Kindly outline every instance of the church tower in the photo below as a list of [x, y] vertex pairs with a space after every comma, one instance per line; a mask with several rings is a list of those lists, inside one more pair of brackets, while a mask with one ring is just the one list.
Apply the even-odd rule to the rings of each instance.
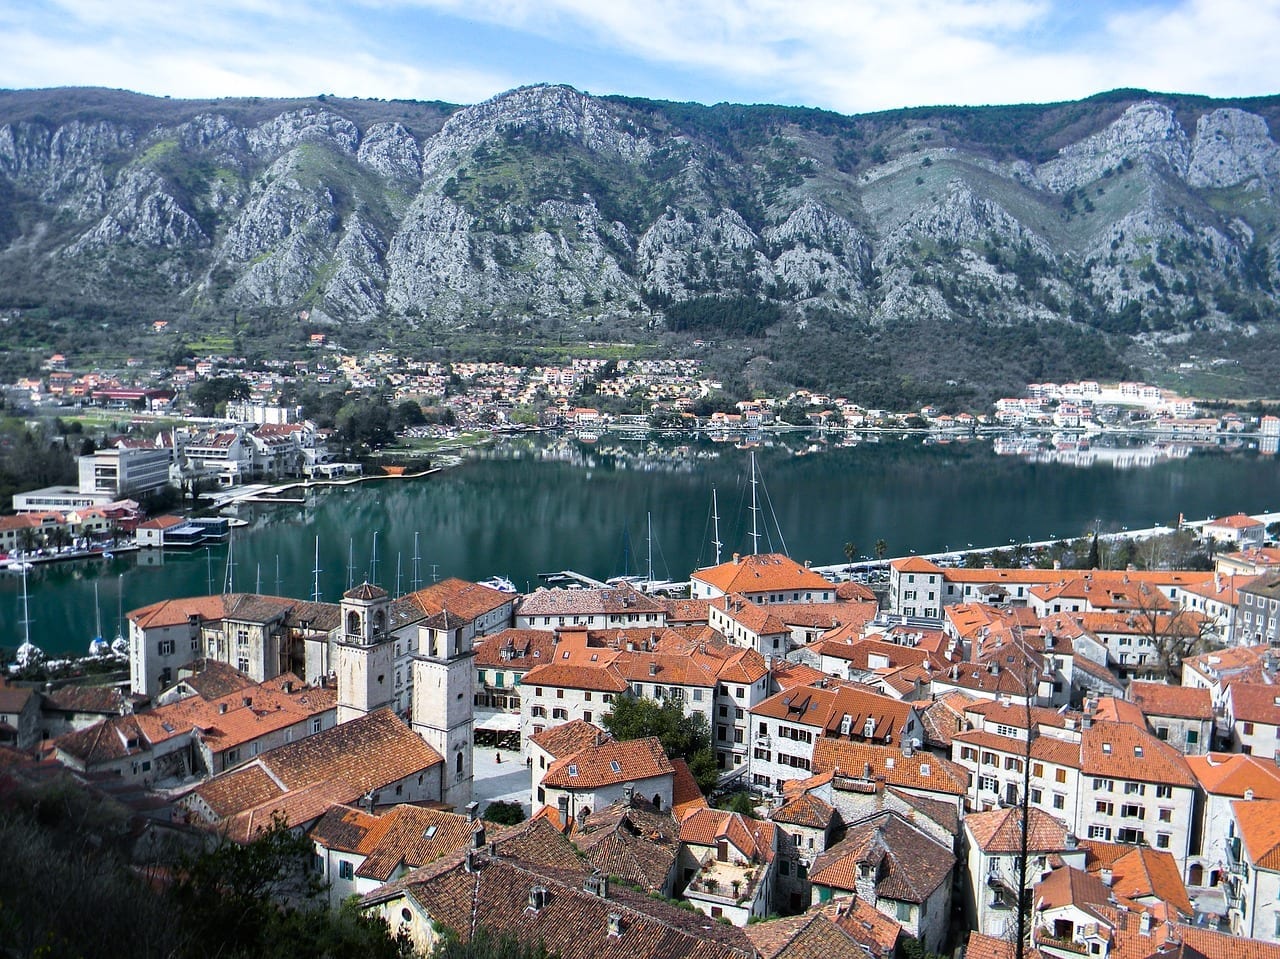
[[443, 777], [441, 801], [459, 810], [471, 801], [473, 777], [473, 738], [474, 716], [472, 672], [474, 655], [470, 623], [442, 611], [420, 624], [418, 649], [413, 662], [413, 683], [412, 728], [445, 759]]
[[389, 628], [391, 598], [384, 589], [366, 582], [344, 593], [340, 606], [342, 621], [339, 638], [334, 653], [334, 666], [337, 677], [337, 722], [341, 724], [384, 707], [392, 707], [394, 700], [394, 644]]

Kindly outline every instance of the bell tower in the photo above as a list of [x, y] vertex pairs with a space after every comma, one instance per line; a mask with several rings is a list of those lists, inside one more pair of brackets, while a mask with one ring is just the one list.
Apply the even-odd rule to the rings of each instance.
[[340, 606], [342, 623], [334, 655], [334, 666], [337, 677], [337, 722], [341, 724], [381, 708], [392, 706], [394, 701], [394, 645], [389, 628], [390, 598], [386, 590], [366, 582], [344, 593]]
[[473, 777], [473, 739], [474, 717], [472, 671], [473, 649], [472, 624], [443, 610], [420, 624], [418, 648], [413, 664], [414, 683], [413, 688], [412, 728], [445, 759], [441, 801], [459, 810], [471, 801]]

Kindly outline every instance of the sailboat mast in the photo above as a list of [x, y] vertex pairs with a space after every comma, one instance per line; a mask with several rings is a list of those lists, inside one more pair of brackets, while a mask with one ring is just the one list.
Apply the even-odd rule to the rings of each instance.
[[398, 598], [402, 595], [401, 591], [402, 581], [402, 553], [397, 551], [396, 577], [395, 594]]
[[225, 574], [223, 591], [225, 595], [234, 592], [234, 570], [235, 566], [234, 555], [234, 533], [228, 538], [228, 553]]
[[24, 644], [30, 645], [30, 621], [28, 600], [27, 579], [27, 569], [25, 565], [21, 566], [22, 577], [22, 624], [24, 628]]
[[262, 595], [261, 590], [261, 565], [259, 560], [256, 565], [255, 595]]
[[95, 634], [94, 639], [101, 639], [102, 635], [100, 603], [99, 598], [99, 587], [96, 580], [94, 584], [95, 598]]
[[653, 580], [652, 532], [652, 521], [651, 512], [647, 512], [647, 519], [648, 538], [647, 545], [647, 576], [649, 588], [652, 588]]
[[376, 530], [373, 532], [371, 560], [369, 578], [370, 583], [377, 583], [377, 541], [378, 533]]
[[721, 565], [722, 543], [720, 539], [717, 492], [713, 487], [713, 510], [714, 538], [712, 544], [715, 548], [715, 566]]
[[419, 532], [415, 531], [414, 540], [414, 551], [412, 561], [412, 577], [411, 584], [414, 592], [420, 591], [421, 587], [420, 564], [421, 560], [419, 546]]
[[759, 510], [757, 496], [757, 480], [755, 455], [752, 451], [750, 460], [751, 466], [751, 480], [752, 502], [751, 508], [752, 516], [752, 555], [759, 555], [759, 542], [758, 519]]
[[348, 576], [347, 585], [347, 591], [351, 590], [354, 585], [353, 579], [354, 573], [354, 549], [353, 538], [349, 538], [349, 557], [347, 567]]
[[319, 581], [319, 575], [322, 571], [319, 566], [319, 540], [317, 535], [315, 541], [315, 558], [313, 571], [313, 582], [312, 601], [318, 603], [321, 601], [321, 597]]

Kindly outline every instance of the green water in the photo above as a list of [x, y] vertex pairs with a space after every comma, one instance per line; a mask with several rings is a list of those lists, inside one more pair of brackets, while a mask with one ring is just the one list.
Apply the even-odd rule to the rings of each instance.
[[[305, 505], [255, 506], [237, 514], [250, 524], [235, 533], [234, 589], [307, 597], [312, 592], [316, 537], [320, 538], [321, 598], [334, 602], [347, 585], [349, 555], [356, 582], [371, 574], [373, 535], [377, 531], [377, 581], [391, 591], [412, 589], [415, 532], [419, 541], [419, 578], [508, 576], [521, 590], [537, 585], [539, 573], [570, 568], [598, 577], [645, 572], [648, 560], [647, 516], [652, 518], [653, 572], [660, 578], [686, 578], [692, 569], [713, 562], [711, 507], [713, 489], [717, 491], [724, 556], [752, 551], [748, 451], [704, 440], [678, 444], [604, 437], [596, 444], [545, 438], [509, 442], [426, 479], [386, 481], [312, 491]], [[1280, 462], [1249, 452], [1205, 452], [1136, 470], [1037, 463], [995, 454], [989, 441], [924, 446], [918, 436], [832, 449], [796, 435], [784, 445], [758, 448], [761, 551], [785, 549], [793, 557], [819, 564], [841, 563], [850, 540], [866, 555], [881, 538], [892, 555], [1078, 535], [1088, 528], [1137, 528], [1212, 515], [1280, 508]], [[31, 640], [49, 652], [83, 652], [95, 631], [93, 583], [98, 582], [103, 634], [116, 633], [117, 614], [165, 598], [219, 591], [226, 578], [227, 546], [206, 551], [126, 553], [111, 561], [63, 563], [38, 567], [29, 577]], [[0, 647], [21, 643], [20, 577], [0, 575]]]

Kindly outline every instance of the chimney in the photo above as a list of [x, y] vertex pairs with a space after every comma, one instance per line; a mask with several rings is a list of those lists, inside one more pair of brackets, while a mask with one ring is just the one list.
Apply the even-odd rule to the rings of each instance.
[[465, 807], [468, 820], [474, 823], [478, 818], [478, 811], [479, 803], [474, 800], [468, 803], [467, 803]]
[[739, 553], [734, 553], [732, 561], [735, 566], [740, 564], [741, 561], [741, 557]]
[[290, 695], [293, 691], [293, 684], [292, 680], [285, 680], [282, 685], [283, 692]]
[[1151, 917], [1148, 912], [1142, 911], [1139, 918], [1139, 933], [1143, 936], [1149, 936], [1151, 931]]
[[566, 795], [560, 795], [557, 800], [557, 804], [558, 810], [564, 831], [567, 832], [571, 824], [568, 811], [569, 807], [569, 797]]
[[588, 808], [582, 805], [577, 812], [577, 822], [579, 829], [583, 828], [586, 825], [588, 817]]
[[1109, 867], [1104, 867], [1100, 870], [1099, 877], [1103, 884], [1109, 887], [1112, 885], [1113, 879], [1113, 870]]
[[620, 937], [624, 931], [622, 917], [620, 913], [612, 912], [608, 914], [607, 921], [608, 937]]
[[252, 697], [246, 696], [242, 698], [242, 707], [248, 708], [252, 706]]
[[472, 836], [472, 845], [475, 850], [483, 849], [486, 844], [486, 837], [484, 827], [482, 823], [477, 823], [477, 827], [474, 830]]
[[465, 850], [464, 861], [464, 868], [467, 873], [475, 873], [478, 869], [478, 859], [475, 850], [469, 848]]
[[584, 878], [583, 887], [583, 891], [587, 892], [602, 898], [608, 898], [609, 891], [608, 886], [608, 877], [597, 870]]
[[624, 805], [629, 807], [633, 804], [634, 798], [635, 788], [633, 783], [628, 783], [623, 785], [623, 797]]
[[219, 704], [218, 709], [219, 716], [226, 713], [228, 708], [227, 704], [224, 702]]

